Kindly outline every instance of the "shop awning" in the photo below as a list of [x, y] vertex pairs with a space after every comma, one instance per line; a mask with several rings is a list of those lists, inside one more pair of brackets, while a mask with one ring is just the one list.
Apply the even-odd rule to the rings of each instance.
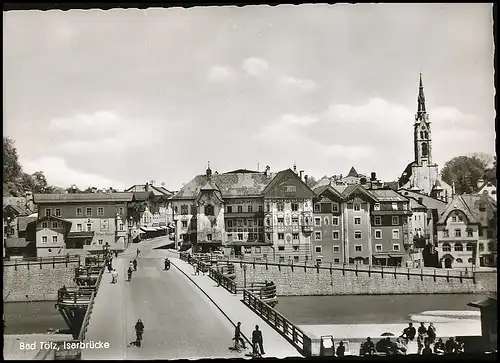
[[392, 253], [382, 253], [374, 254], [373, 257], [378, 258], [394, 258], [403, 257], [404, 255], [404, 253], [390, 252]]
[[83, 231], [79, 232], [69, 232], [67, 238], [93, 238], [95, 232], [93, 231]]
[[141, 229], [141, 233], [148, 232], [155, 232], [157, 231], [156, 228], [144, 227], [139, 228]]

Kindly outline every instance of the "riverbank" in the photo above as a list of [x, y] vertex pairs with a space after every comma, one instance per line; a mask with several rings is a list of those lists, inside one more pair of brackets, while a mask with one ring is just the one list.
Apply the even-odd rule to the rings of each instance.
[[[64, 334], [4, 334], [4, 343], [3, 352], [4, 360], [33, 360], [41, 348], [40, 342], [45, 342], [69, 340], [73, 339], [72, 335]], [[23, 349], [23, 345], [32, 344], [36, 344], [36, 349]]]

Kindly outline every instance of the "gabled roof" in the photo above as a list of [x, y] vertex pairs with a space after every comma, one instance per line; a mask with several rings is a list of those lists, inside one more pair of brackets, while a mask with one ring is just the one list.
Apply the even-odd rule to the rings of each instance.
[[232, 171], [224, 173], [226, 174], [233, 174], [237, 173], [235, 174], [242, 173], [261, 173], [258, 171], [254, 171], [246, 169], [239, 169]]
[[115, 193], [92, 193], [48, 194], [34, 194], [34, 204], [70, 203], [105, 202], [131, 202], [135, 193], [121, 192]]
[[147, 200], [152, 196], [154, 196], [154, 193], [151, 191], [145, 192], [147, 191], [137, 191], [139, 192], [134, 192], [132, 193], [133, 195], [132, 201], [143, 201]]
[[72, 224], [72, 222], [56, 216], [51, 215], [49, 216], [43, 216], [37, 219], [37, 222], [40, 222], [48, 219], [52, 220], [56, 220], [61, 222], [65, 224]]
[[[313, 190], [293, 171], [289, 168], [277, 173], [264, 189], [262, 193], [267, 197], [274, 195], [275, 196], [279, 196], [280, 192], [277, 192], [278, 188], [275, 187], [282, 185], [286, 185], [290, 183], [297, 182], [296, 186], [300, 186], [297, 190], [296, 198], [314, 198], [315, 194]], [[289, 175], [289, 177], [286, 176]]]
[[477, 192], [475, 193], [480, 193], [482, 189], [486, 187], [486, 186], [495, 187], [496, 189], [496, 184], [489, 181], [486, 181], [480, 185], [478, 189], [477, 187]]
[[391, 189], [370, 189], [370, 194], [374, 195], [378, 202], [406, 202], [409, 200], [395, 191]]
[[25, 238], [13, 237], [7, 237], [5, 241], [5, 247], [8, 248], [24, 248], [29, 245], [30, 242], [26, 241]]
[[417, 198], [410, 196], [406, 198], [408, 199], [410, 203], [409, 204], [410, 210], [415, 210], [422, 209], [427, 210], [427, 207], [424, 205], [418, 202]]
[[19, 205], [15, 204], [10, 204], [3, 207], [4, 211], [9, 211], [9, 210], [13, 213], [19, 216], [22, 215], [27, 214], [27, 208], [24, 206]]
[[422, 198], [423, 202], [421, 203], [429, 209], [436, 209], [438, 213], [438, 215], [441, 215], [445, 211], [447, 204], [443, 201], [437, 199], [430, 196], [413, 191], [409, 189], [401, 189], [400, 188], [399, 193], [406, 197], [413, 197], [417, 199], [418, 201], [418, 198]]
[[[154, 194], [156, 196], [162, 196], [164, 195], [169, 196], [173, 193], [169, 191], [165, 188], [161, 186], [157, 186], [149, 184], [148, 186], [148, 190]], [[146, 185], [144, 184], [136, 184], [138, 185], [134, 185], [129, 188], [124, 191], [126, 192], [146, 192]]]
[[[463, 195], [455, 196], [447, 206], [444, 212], [437, 223], [444, 224], [450, 213], [454, 210], [459, 210], [463, 212], [471, 223], [476, 223], [487, 226], [489, 221], [493, 217], [496, 212], [496, 204], [494, 200], [487, 195], [477, 194], [465, 194]], [[481, 206], [485, 208], [485, 212], [480, 211]]]
[[18, 219], [18, 231], [25, 231], [27, 228], [28, 224], [37, 220], [39, 218], [36, 216], [20, 216]]
[[[232, 173], [214, 174], [211, 176], [211, 180], [219, 189], [223, 198], [250, 197], [260, 196], [267, 185], [269, 184], [276, 174], [271, 172], [268, 176], [264, 173], [240, 173], [230, 172]], [[171, 199], [176, 200], [185, 200], [196, 199], [201, 189], [206, 185], [208, 178], [205, 174], [201, 175], [198, 175], [181, 188]]]
[[342, 198], [346, 200], [348, 199], [350, 195], [354, 193], [355, 191], [359, 191], [366, 196], [371, 199], [377, 201], [377, 199], [371, 192], [367, 190], [359, 184], [351, 184], [353, 185], [348, 185], [342, 193]]
[[331, 179], [329, 177], [325, 176], [316, 182], [316, 183], [313, 187], [313, 189], [323, 186], [327, 186], [331, 184]]
[[347, 173], [347, 177], [359, 177], [358, 173], [357, 172], [353, 166], [352, 166], [348, 174]]
[[324, 193], [331, 193], [339, 199], [343, 200], [342, 199], [342, 196], [340, 192], [332, 187], [331, 185], [323, 185], [313, 189], [313, 190], [317, 196], [319, 196]]

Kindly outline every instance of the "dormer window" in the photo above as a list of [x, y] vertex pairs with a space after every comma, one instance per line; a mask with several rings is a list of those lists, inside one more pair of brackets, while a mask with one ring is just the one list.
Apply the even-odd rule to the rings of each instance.
[[296, 192], [296, 186], [292, 185], [289, 185], [284, 187], [284, 191], [287, 193], [292, 193]]
[[380, 211], [380, 203], [375, 203], [374, 206], [374, 210], [376, 211]]

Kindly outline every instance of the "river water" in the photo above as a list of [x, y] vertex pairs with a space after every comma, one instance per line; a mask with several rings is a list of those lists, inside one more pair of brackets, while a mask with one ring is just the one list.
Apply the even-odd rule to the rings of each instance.
[[412, 316], [416, 317], [426, 312], [433, 311], [455, 311], [458, 315], [462, 311], [479, 313], [479, 309], [467, 306], [467, 303], [484, 299], [487, 295], [467, 294], [418, 294], [414, 295], [360, 295], [338, 296], [293, 296], [279, 297], [276, 309], [295, 324], [300, 325], [345, 324], [383, 324], [406, 323], [410, 320]]
[[68, 328], [59, 312], [55, 307], [56, 301], [39, 301], [35, 302], [10, 302], [4, 303], [4, 315], [5, 323], [4, 334], [42, 334], [46, 333], [50, 330], [67, 330]]

